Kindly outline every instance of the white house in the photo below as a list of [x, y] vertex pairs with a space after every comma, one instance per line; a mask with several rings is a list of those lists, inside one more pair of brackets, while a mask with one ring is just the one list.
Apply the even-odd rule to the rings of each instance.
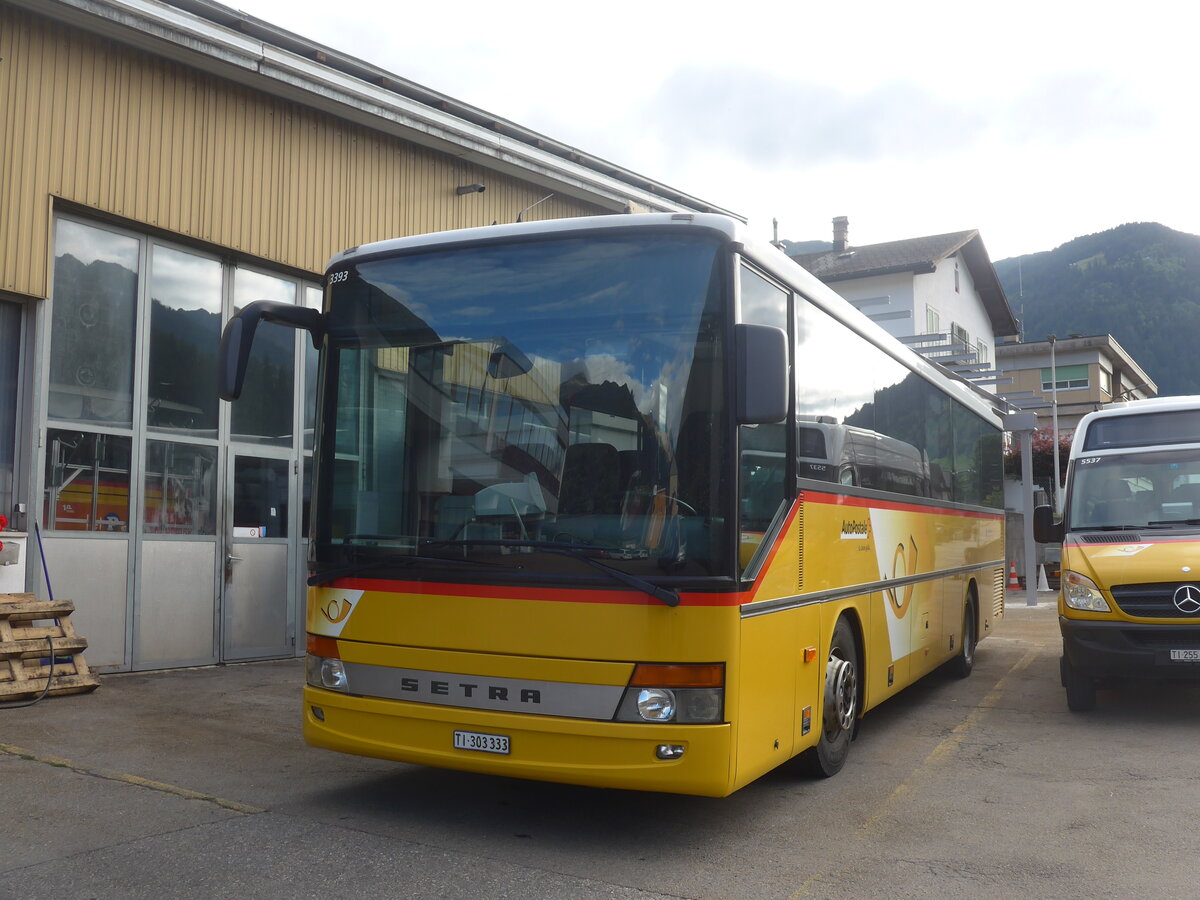
[[847, 217], [833, 219], [834, 237], [832, 249], [814, 253], [788, 252], [790, 256], [895, 336], [913, 344], [913, 336], [929, 336], [927, 343], [945, 345], [933, 359], [975, 373], [993, 368], [997, 341], [1019, 334], [1018, 325], [977, 229], [855, 247], [849, 243]]

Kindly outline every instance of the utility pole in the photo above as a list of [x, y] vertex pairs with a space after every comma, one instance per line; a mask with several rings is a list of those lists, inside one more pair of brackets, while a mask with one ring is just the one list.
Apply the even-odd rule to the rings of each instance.
[[1051, 368], [1052, 420], [1054, 508], [1060, 516], [1062, 512], [1060, 471], [1057, 390], [1057, 381], [1055, 351], [1056, 336], [1051, 334], [1046, 337], [1050, 345]]

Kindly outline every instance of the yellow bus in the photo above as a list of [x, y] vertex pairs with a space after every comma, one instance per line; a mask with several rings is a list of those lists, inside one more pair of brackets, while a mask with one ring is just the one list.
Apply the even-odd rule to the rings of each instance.
[[733, 219], [707, 214], [649, 214], [504, 225], [386, 241], [350, 249], [330, 262], [323, 312], [257, 303], [232, 320], [223, 337], [222, 396], [236, 398], [257, 324], [267, 320], [309, 330], [322, 350], [311, 538], [304, 734], [313, 746], [410, 763], [584, 785], [723, 796], [788, 760], [822, 777], [842, 768], [861, 715], [943, 663], [969, 674], [978, 642], [1002, 615], [1004, 574], [1000, 427], [994, 399], [910, 352], [769, 244], [756, 241]]
[[1097, 688], [1130, 679], [1200, 682], [1200, 508], [1200, 396], [1149, 399], [1114, 404], [1084, 416], [1072, 436], [1062, 520], [1055, 523], [1051, 506], [1035, 509], [1035, 537], [1042, 542], [1063, 543], [1058, 608], [1063, 647], [1059, 671], [1070, 711], [1087, 711], [1095, 708]]

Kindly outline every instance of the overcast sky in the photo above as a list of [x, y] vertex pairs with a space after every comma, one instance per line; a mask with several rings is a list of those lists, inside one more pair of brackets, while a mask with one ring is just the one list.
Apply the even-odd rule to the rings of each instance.
[[993, 260], [1050, 249], [1074, 238], [1138, 220], [1200, 235], [1199, 6], [1181, 2], [944, 2], [749, 0], [729, 4], [610, 0], [604, 3], [375, 0], [224, 0], [228, 5], [744, 216], [761, 237], [770, 238], [775, 217], [781, 239], [830, 240], [833, 216], [849, 216], [851, 243], [859, 245], [978, 228]]

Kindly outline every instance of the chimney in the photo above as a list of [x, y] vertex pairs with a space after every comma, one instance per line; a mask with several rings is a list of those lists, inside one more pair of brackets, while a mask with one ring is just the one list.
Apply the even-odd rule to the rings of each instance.
[[834, 252], [842, 252], [846, 250], [848, 246], [848, 217], [845, 216], [833, 217], [833, 248]]

